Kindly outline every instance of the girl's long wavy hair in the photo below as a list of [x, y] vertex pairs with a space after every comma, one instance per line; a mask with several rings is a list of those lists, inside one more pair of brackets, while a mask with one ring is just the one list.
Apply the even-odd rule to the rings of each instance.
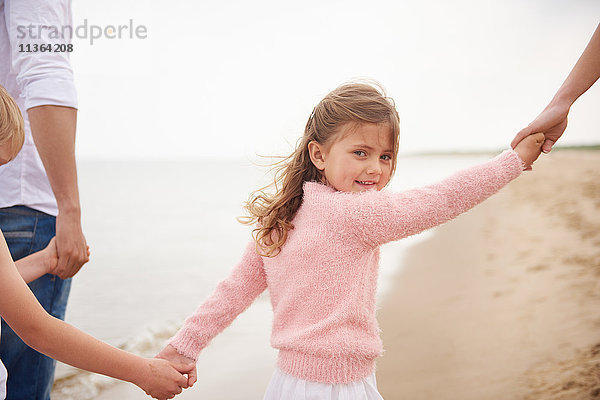
[[348, 123], [368, 123], [383, 124], [389, 126], [393, 144], [392, 175], [395, 171], [399, 140], [399, 117], [393, 100], [387, 96], [380, 85], [373, 83], [347, 83], [340, 86], [325, 96], [313, 110], [307, 122], [303, 136], [299, 140], [293, 153], [272, 165], [274, 172], [274, 182], [252, 193], [244, 206], [249, 215], [237, 219], [244, 224], [256, 224], [253, 234], [259, 254], [269, 257], [277, 256], [286, 241], [288, 232], [294, 228], [292, 221], [302, 202], [303, 196], [303, 183], [307, 181], [322, 181], [321, 173], [313, 164], [309, 155], [308, 144], [312, 141], [325, 145], [334, 140], [341, 127]]

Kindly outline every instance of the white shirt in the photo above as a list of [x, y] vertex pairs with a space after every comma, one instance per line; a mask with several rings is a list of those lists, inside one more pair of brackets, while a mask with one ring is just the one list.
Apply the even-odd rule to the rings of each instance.
[[72, 26], [71, 0], [0, 0], [0, 83], [16, 101], [24, 117], [26, 137], [24, 145], [18, 156], [6, 165], [0, 166], [0, 207], [23, 205], [56, 216], [58, 212], [56, 201], [32, 137], [26, 109], [43, 105], [56, 105], [77, 108], [77, 96], [68, 52], [55, 51], [49, 52], [26, 52], [28, 44], [31, 51], [35, 45], [51, 44], [54, 51], [61, 44], [68, 44], [72, 41], [68, 34], [64, 39], [54, 37], [57, 30], [50, 27], [56, 27], [60, 33], [64, 31], [63, 26]]

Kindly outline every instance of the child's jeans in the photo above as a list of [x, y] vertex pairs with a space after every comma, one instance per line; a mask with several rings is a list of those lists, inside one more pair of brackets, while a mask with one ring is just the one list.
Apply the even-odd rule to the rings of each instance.
[[[0, 358], [8, 371], [7, 394], [7, 400], [49, 400], [54, 377], [56, 361], [28, 347], [10, 328], [6, 323], [2, 320], [0, 347]], [[0, 208], [0, 225], [14, 261], [38, 251], [44, 249], [55, 234], [55, 217], [23, 206], [17, 206], [6, 208]], [[28, 285], [46, 311], [57, 318], [64, 319], [67, 301], [70, 290], [71, 279], [63, 280], [55, 276], [46, 274]], [[51, 338], [57, 340], [61, 338]]]

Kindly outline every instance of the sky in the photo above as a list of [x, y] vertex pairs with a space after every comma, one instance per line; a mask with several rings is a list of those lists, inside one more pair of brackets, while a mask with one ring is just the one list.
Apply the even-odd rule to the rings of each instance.
[[[600, 2], [591, 0], [564, 0], [346, 1], [212, 1], [82, 0], [73, 2], [73, 26], [101, 27], [130, 25], [144, 34], [132, 37], [124, 30], [120, 39], [74, 37], [71, 57], [79, 96], [77, 151], [79, 159], [113, 158], [144, 159], [253, 158], [257, 155], [289, 154], [302, 131], [312, 109], [324, 95], [349, 79], [366, 78], [377, 80], [395, 101], [401, 118], [401, 153], [505, 149], [518, 130], [526, 126], [546, 106], [577, 60], [600, 21]], [[563, 145], [600, 144], [600, 84], [596, 84], [572, 107], [568, 128], [561, 141]]]

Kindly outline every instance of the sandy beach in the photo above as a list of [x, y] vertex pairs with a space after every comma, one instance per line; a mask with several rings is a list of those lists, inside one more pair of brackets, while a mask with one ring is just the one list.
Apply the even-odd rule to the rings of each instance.
[[[520, 399], [576, 400], [600, 398], [600, 151], [556, 150], [538, 161], [533, 172], [526, 173], [489, 200], [457, 219], [436, 229], [431, 237], [409, 248], [400, 271], [394, 276], [387, 295], [382, 299], [378, 316], [386, 352], [377, 365], [378, 385], [385, 400]], [[267, 296], [263, 296], [203, 352], [198, 365], [199, 383], [178, 397], [184, 399], [260, 399], [273, 370], [275, 353], [268, 345], [270, 321], [264, 320], [270, 306]], [[108, 378], [97, 377], [90, 381], [91, 393], [84, 397], [100, 400], [147, 398], [141, 390], [128, 383], [116, 383]], [[151, 356], [161, 348], [149, 347], [143, 352]], [[61, 391], [56, 389], [53, 398], [61, 400]], [[175, 331], [165, 333], [165, 339]]]
[[396, 278], [395, 289], [384, 301], [379, 317], [386, 353], [378, 364], [377, 376], [380, 390], [385, 399], [462, 399], [526, 399], [571, 400], [600, 398], [600, 152], [559, 150], [541, 158], [532, 172], [526, 173], [489, 200], [457, 219], [437, 229], [434, 237], [413, 247], [405, 260], [405, 267]]

